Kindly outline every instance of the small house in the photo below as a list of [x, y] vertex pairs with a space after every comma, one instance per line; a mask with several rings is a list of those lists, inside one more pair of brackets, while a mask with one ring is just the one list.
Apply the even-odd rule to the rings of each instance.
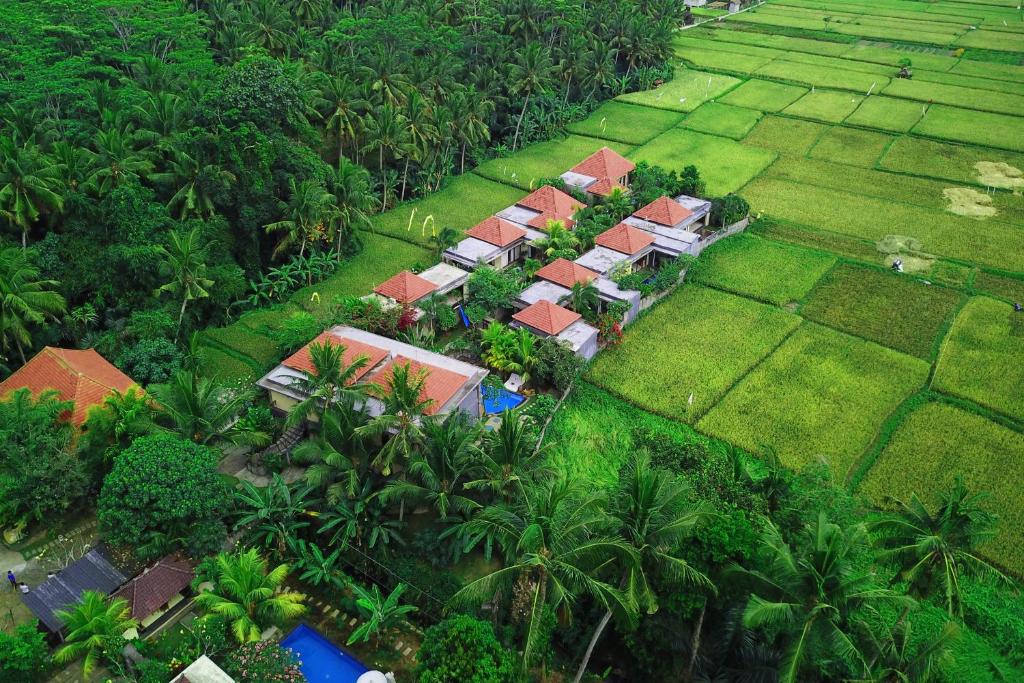
[[127, 600], [132, 616], [139, 624], [137, 635], [147, 635], [164, 623], [186, 604], [186, 598], [192, 595], [190, 584], [195, 577], [194, 569], [186, 562], [169, 556], [163, 558], [114, 592], [111, 597]]
[[513, 327], [527, 329], [534, 334], [543, 338], [553, 337], [566, 344], [578, 355], [587, 360], [592, 359], [598, 350], [598, 330], [585, 322], [579, 314], [551, 302], [541, 300], [515, 313], [511, 323]]
[[467, 269], [474, 269], [482, 265], [486, 265], [501, 270], [518, 261], [524, 256], [527, 250], [528, 235], [526, 230], [506, 220], [492, 216], [466, 231], [466, 237], [453, 247], [446, 249], [442, 256], [443, 260], [447, 263]]
[[544, 185], [511, 206], [499, 212], [497, 217], [515, 224], [527, 230], [527, 238], [531, 241], [544, 236], [548, 221], [561, 221], [566, 228], [573, 229], [573, 216], [584, 205], [573, 197], [549, 185]]
[[709, 227], [711, 202], [686, 196], [681, 196], [674, 199], [663, 196], [638, 210], [622, 221], [627, 225], [648, 232], [654, 236], [653, 251], [666, 257], [675, 257], [685, 254], [697, 256], [700, 252], [702, 239], [714, 232]]
[[403, 271], [392, 277], [375, 287], [371, 296], [375, 296], [382, 300], [386, 306], [404, 306], [416, 307], [418, 303], [432, 296], [441, 296], [448, 303], [453, 305], [462, 299], [464, 287], [468, 280], [468, 272], [446, 263], [439, 263], [417, 275], [409, 271]]
[[560, 176], [567, 186], [585, 193], [592, 199], [600, 199], [608, 196], [616, 189], [627, 192], [629, 184], [629, 175], [635, 168], [635, 164], [608, 147], [603, 147]]
[[[598, 295], [598, 313], [605, 311], [610, 303], [625, 302], [627, 309], [623, 322], [630, 322], [639, 311], [640, 292], [620, 289], [613, 281], [594, 270], [579, 263], [581, 259], [585, 262], [598, 261], [603, 254], [596, 256], [589, 252], [575, 262], [560, 258], [553, 261], [536, 272], [538, 280], [520, 294], [514, 303], [518, 306], [525, 307], [542, 300], [561, 305], [570, 295], [573, 285], [577, 283], [591, 284], [596, 288]], [[608, 254], [616, 258], [622, 255], [607, 249]], [[594, 263], [600, 267], [604, 267], [604, 263]]]

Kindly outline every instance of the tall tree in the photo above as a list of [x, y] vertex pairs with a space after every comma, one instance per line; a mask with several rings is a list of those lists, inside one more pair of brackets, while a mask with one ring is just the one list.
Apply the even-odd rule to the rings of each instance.
[[337, 210], [330, 226], [337, 257], [340, 261], [345, 240], [351, 239], [357, 229], [373, 228], [368, 215], [373, 210], [376, 201], [371, 192], [370, 177], [365, 168], [343, 157], [339, 157], [339, 163], [331, 179], [331, 189], [335, 197]]
[[22, 250], [12, 247], [0, 250], [0, 346], [5, 358], [13, 346], [17, 350], [22, 363], [26, 362], [25, 348], [32, 345], [31, 327], [42, 324], [48, 320], [58, 320], [60, 315], [66, 312], [66, 303], [64, 297], [54, 290], [58, 285], [56, 281], [39, 279], [40, 272], [31, 262]]
[[396, 461], [407, 462], [424, 442], [422, 418], [435, 401], [425, 396], [426, 370], [414, 371], [409, 363], [395, 363], [384, 385], [368, 384], [368, 392], [382, 403], [382, 412], [356, 431], [362, 436], [384, 438], [385, 442], [371, 463], [387, 477]]
[[229, 388], [218, 378], [204, 377], [192, 370], [176, 370], [167, 384], [153, 385], [152, 390], [164, 414], [169, 418], [172, 428], [184, 437], [200, 444], [208, 444], [219, 438], [241, 445], [262, 446], [270, 444], [270, 435], [258, 429], [252, 431], [247, 423], [236, 420], [252, 397], [252, 390], [238, 391]]
[[293, 461], [308, 465], [304, 477], [307, 484], [316, 489], [324, 492], [327, 502], [331, 505], [336, 505], [345, 497], [355, 496], [368, 467], [366, 441], [357, 432], [358, 428], [366, 424], [368, 418], [364, 412], [356, 408], [353, 400], [343, 398], [322, 414], [318, 434], [295, 447], [292, 455]]
[[530, 42], [523, 51], [519, 53], [517, 61], [510, 65], [509, 70], [512, 93], [523, 98], [522, 108], [518, 117], [513, 138], [512, 150], [517, 148], [523, 120], [525, 116], [530, 99], [534, 95], [546, 91], [552, 80], [554, 72], [554, 66], [549, 52], [538, 42]]
[[205, 276], [207, 268], [206, 261], [208, 245], [202, 239], [200, 228], [197, 226], [188, 231], [176, 231], [171, 233], [169, 246], [160, 245], [157, 249], [159, 254], [163, 259], [164, 274], [172, 279], [155, 290], [157, 295], [166, 292], [181, 298], [175, 337], [176, 343], [180, 335], [188, 303], [193, 300], [209, 297], [209, 290], [216, 283]]
[[240, 516], [234, 527], [246, 529], [249, 535], [265, 547], [273, 547], [278, 558], [283, 558], [288, 547], [300, 530], [310, 526], [308, 513], [312, 502], [308, 500], [309, 488], [289, 485], [277, 473], [266, 487], [256, 487], [250, 482], [243, 482], [242, 488], [235, 491], [235, 497], [240, 509]]
[[367, 386], [355, 381], [369, 362], [369, 357], [364, 354], [354, 358], [351, 363], [345, 363], [344, 356], [347, 347], [341, 343], [326, 341], [320, 342], [314, 341], [309, 347], [309, 354], [312, 370], [303, 370], [301, 377], [294, 380], [292, 386], [300, 393], [306, 397], [292, 408], [286, 420], [286, 425], [295, 426], [314, 415], [318, 421], [343, 398], [358, 403], [366, 399]]
[[282, 220], [266, 224], [264, 228], [267, 233], [278, 232], [284, 233], [272, 253], [275, 258], [299, 243], [299, 257], [303, 256], [307, 248], [327, 238], [329, 226], [336, 218], [337, 211], [336, 198], [319, 183], [313, 180], [304, 180], [297, 184], [293, 176], [289, 181], [290, 195], [287, 203], [282, 203], [281, 208], [285, 216]]
[[19, 146], [13, 136], [0, 136], [0, 215], [21, 233], [22, 249], [27, 248], [28, 232], [45, 212], [60, 212], [63, 208], [64, 202], [60, 192], [60, 168], [54, 161], [35, 146]]
[[470, 480], [466, 484], [466, 489], [483, 491], [494, 499], [508, 501], [525, 496], [526, 487], [538, 479], [550, 476], [553, 472], [543, 466], [544, 448], [537, 448], [536, 442], [524, 421], [516, 418], [514, 413], [506, 412], [498, 429], [487, 433], [475, 464], [471, 467]]
[[106, 596], [96, 591], [85, 591], [77, 604], [67, 610], [62, 610], [57, 613], [64, 623], [66, 632], [63, 646], [55, 655], [55, 660], [60, 663], [67, 663], [83, 657], [82, 675], [88, 679], [98, 664], [105, 659], [114, 662], [119, 658], [124, 633], [138, 624], [131, 616], [131, 610], [127, 600], [120, 598], [108, 600]]

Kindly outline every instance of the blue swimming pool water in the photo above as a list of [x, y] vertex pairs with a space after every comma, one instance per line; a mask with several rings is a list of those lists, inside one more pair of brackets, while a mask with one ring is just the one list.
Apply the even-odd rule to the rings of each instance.
[[368, 671], [366, 667], [352, 656], [326, 639], [316, 631], [304, 624], [300, 624], [282, 640], [281, 647], [293, 650], [300, 661], [300, 668], [308, 683], [355, 683], [359, 676]]
[[525, 401], [526, 397], [520, 394], [502, 388], [495, 391], [485, 389], [484, 394], [484, 409], [486, 414], [497, 414], [517, 407]]

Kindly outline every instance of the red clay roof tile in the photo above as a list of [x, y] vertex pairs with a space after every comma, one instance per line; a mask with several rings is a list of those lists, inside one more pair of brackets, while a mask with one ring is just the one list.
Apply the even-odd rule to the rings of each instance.
[[[618, 180], [635, 169], [635, 164], [610, 148], [603, 147], [592, 154], [571, 169], [572, 172], [598, 179]], [[592, 192], [589, 187], [587, 191]]]
[[620, 223], [595, 237], [595, 244], [602, 246], [627, 255], [633, 255], [638, 253], [655, 241], [653, 236], [644, 231], [624, 223]]
[[475, 226], [466, 231], [466, 235], [483, 241], [498, 247], [506, 247], [517, 241], [526, 237], [526, 232], [508, 221], [492, 216], [482, 221]]
[[407, 366], [413, 376], [425, 372], [425, 379], [421, 398], [432, 401], [424, 413], [432, 415], [438, 412], [465, 384], [468, 378], [451, 370], [420, 362], [401, 356], [397, 356], [369, 378], [368, 382], [386, 389], [396, 365]]
[[546, 300], [540, 300], [513, 315], [513, 319], [525, 325], [549, 335], [557, 335], [572, 324], [581, 319], [581, 315], [570, 310], [552, 303]]
[[665, 226], [670, 227], [677, 225], [693, 213], [674, 200], [666, 196], [662, 196], [634, 213], [639, 218]]
[[315, 343], [344, 344], [343, 361], [344, 365], [350, 365], [363, 355], [367, 358], [366, 364], [356, 372], [352, 381], [358, 381], [390, 354], [387, 350], [358, 341], [344, 338], [326, 331], [291, 356], [284, 360], [282, 364], [293, 369], [313, 373], [314, 369], [309, 350], [310, 346]]
[[[574, 213], [584, 205], [569, 195], [549, 185], [540, 187], [516, 203], [524, 207], [540, 212], [541, 216], [531, 220], [529, 224], [534, 227], [543, 227], [547, 220], [559, 220], [566, 221], [567, 227], [571, 227], [571, 219]], [[543, 217], [543, 219], [538, 226], [534, 223]]]
[[392, 299], [401, 304], [412, 304], [437, 289], [437, 285], [408, 271], [403, 271], [377, 286], [373, 291], [382, 296]]
[[599, 274], [578, 264], [563, 258], [558, 258], [537, 271], [536, 275], [541, 278], [570, 289], [576, 282], [588, 283], [597, 278]]
[[596, 181], [586, 188], [586, 192], [596, 196], [606, 197], [611, 195], [614, 190], [618, 189], [624, 192], [629, 190], [622, 185], [609, 179], [605, 178]]

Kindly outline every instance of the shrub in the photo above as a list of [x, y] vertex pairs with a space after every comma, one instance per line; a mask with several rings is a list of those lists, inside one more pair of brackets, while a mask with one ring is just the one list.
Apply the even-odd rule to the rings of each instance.
[[537, 361], [534, 369], [533, 376], [538, 383], [547, 385], [563, 391], [569, 387], [581, 373], [586, 363], [583, 359], [576, 355], [568, 346], [564, 345], [554, 338], [538, 339], [536, 345]]
[[522, 289], [523, 284], [520, 271], [513, 269], [499, 270], [489, 266], [484, 266], [474, 270], [467, 280], [467, 294], [469, 303], [483, 308], [490, 312], [500, 309], [507, 309], [512, 307], [512, 302]]
[[466, 615], [455, 615], [426, 630], [420, 649], [417, 654], [418, 665], [416, 671], [418, 683], [447, 683], [451, 681], [466, 683], [509, 683], [516, 679], [516, 665], [512, 654], [498, 642], [490, 624]]
[[291, 650], [285, 649], [271, 641], [243, 643], [225, 656], [222, 663], [225, 672], [237, 680], [247, 683], [304, 683], [306, 679], [299, 666], [297, 657]]
[[48, 667], [50, 657], [44, 634], [37, 627], [37, 622], [34, 621], [19, 625], [10, 633], [0, 630], [0, 680], [9, 681], [21, 681], [25, 683], [41, 680]]
[[723, 197], [713, 199], [710, 221], [713, 225], [724, 227], [739, 221], [746, 217], [749, 213], [749, 204], [743, 197], [733, 194], [728, 194]]
[[117, 358], [116, 365], [140, 385], [145, 386], [149, 384], [166, 382], [174, 372], [182, 366], [182, 354], [178, 347], [167, 338], [144, 338], [125, 348]]

